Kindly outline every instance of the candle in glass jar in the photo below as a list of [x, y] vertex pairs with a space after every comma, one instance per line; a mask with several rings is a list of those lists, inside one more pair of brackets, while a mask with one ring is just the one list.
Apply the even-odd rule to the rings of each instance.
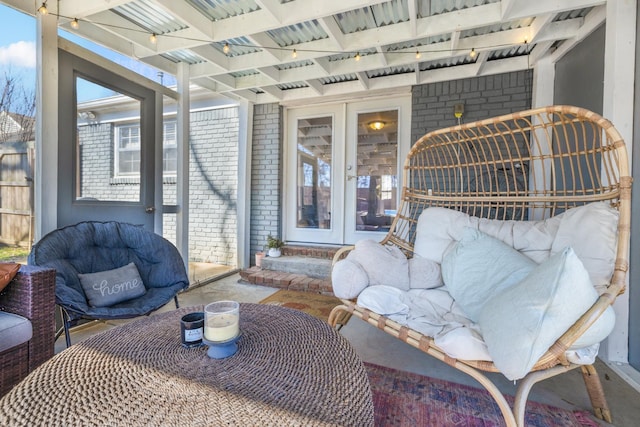
[[212, 314], [208, 316], [204, 331], [205, 338], [210, 341], [219, 342], [230, 340], [238, 335], [239, 331], [239, 318], [236, 314], [226, 313], [221, 313], [219, 314]]

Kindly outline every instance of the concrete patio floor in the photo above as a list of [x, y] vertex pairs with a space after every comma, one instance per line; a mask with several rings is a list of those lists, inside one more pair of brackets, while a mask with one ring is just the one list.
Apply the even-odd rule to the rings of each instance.
[[[364, 361], [393, 368], [417, 373], [476, 387], [481, 387], [475, 380], [439, 361], [371, 326], [358, 319], [353, 319], [340, 331], [354, 347]], [[602, 426], [634, 427], [640, 424], [640, 393], [626, 382], [612, 369], [598, 359], [596, 364], [613, 418], [613, 424], [601, 422]], [[223, 299], [232, 299], [242, 302], [256, 303], [277, 291], [277, 289], [243, 283], [239, 282], [239, 274], [233, 274], [224, 278], [199, 286], [194, 286], [179, 297], [181, 308]], [[580, 370], [575, 370], [558, 377], [543, 381], [534, 386], [530, 399], [535, 401], [573, 410], [592, 410]], [[95, 322], [80, 326], [72, 331], [72, 342], [75, 343], [98, 332], [128, 322], [122, 321]], [[514, 395], [516, 388], [514, 384], [499, 374], [489, 374], [503, 392]], [[56, 352], [64, 350], [65, 345], [63, 336], [56, 341]], [[175, 309], [171, 302], [159, 311], [169, 311]]]

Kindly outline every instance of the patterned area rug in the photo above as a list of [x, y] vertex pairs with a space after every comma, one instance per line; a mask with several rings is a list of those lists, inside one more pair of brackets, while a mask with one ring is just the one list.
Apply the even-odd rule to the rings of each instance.
[[262, 304], [271, 304], [299, 310], [318, 318], [326, 322], [332, 309], [341, 303], [340, 299], [333, 296], [328, 296], [310, 292], [296, 291], [281, 289], [259, 302]]
[[[479, 427], [498, 426], [505, 425], [498, 406], [485, 390], [366, 363], [373, 395], [375, 412], [375, 425], [387, 427], [450, 426]], [[526, 410], [525, 421], [526, 426], [540, 427], [561, 426], [585, 426], [598, 427], [591, 414], [585, 411], [572, 411], [528, 401]], [[513, 398], [508, 398], [509, 403], [513, 404]]]

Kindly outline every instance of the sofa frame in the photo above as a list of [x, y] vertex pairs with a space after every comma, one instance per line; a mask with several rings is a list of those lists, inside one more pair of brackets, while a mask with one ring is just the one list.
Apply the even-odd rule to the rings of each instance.
[[[610, 283], [594, 304], [558, 339], [519, 382], [513, 407], [485, 372], [499, 372], [492, 362], [454, 359], [437, 346], [432, 338], [357, 305], [355, 301], [345, 300], [331, 312], [329, 324], [340, 327], [353, 315], [476, 379], [495, 399], [508, 426], [523, 426], [526, 403], [533, 384], [580, 367], [596, 417], [608, 421], [612, 420], [598, 375], [593, 365], [575, 365], [566, 360], [565, 352], [625, 290], [629, 263], [629, 252], [632, 180], [625, 143], [611, 122], [588, 110], [569, 106], [551, 106], [506, 115], [429, 132], [414, 144], [404, 163], [404, 181], [399, 209], [389, 231], [380, 243], [399, 247], [410, 258], [413, 254], [418, 217], [425, 208], [435, 206], [458, 210], [477, 217], [504, 220], [538, 220], [558, 215], [566, 210], [592, 202], [606, 201], [620, 213], [617, 231], [617, 253]], [[345, 247], [336, 254], [333, 264], [342, 258], [354, 247]]]

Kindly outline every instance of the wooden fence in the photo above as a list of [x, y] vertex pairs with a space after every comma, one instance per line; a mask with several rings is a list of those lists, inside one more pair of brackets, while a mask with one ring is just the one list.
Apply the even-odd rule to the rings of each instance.
[[2, 143], [0, 147], [0, 243], [15, 245], [28, 246], [32, 243], [33, 229], [33, 207], [34, 203], [33, 192], [34, 164], [34, 152], [33, 143]]

